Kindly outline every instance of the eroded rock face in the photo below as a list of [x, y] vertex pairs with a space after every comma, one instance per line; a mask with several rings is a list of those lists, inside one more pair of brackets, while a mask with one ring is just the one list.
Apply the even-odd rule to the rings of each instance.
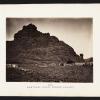
[[37, 62], [43, 62], [48, 63], [48, 62], [52, 63], [51, 62], [55, 63], [62, 62], [66, 63], [70, 60], [75, 62], [82, 61], [82, 59], [80, 59], [80, 58], [75, 52], [73, 48], [66, 44], [62, 41], [60, 41], [57, 37], [53, 36], [50, 36], [50, 33], [43, 33], [39, 31], [38, 31], [36, 26], [32, 24], [30, 24], [26, 26], [23, 26], [23, 29], [17, 32], [14, 36], [14, 41], [8, 41], [6, 42], [7, 48], [6, 47], [7, 54], [6, 52], [7, 57], [7, 61], [8, 65], [10, 63], [19, 63], [17, 64], [23, 63], [21, 64], [26, 63], [28, 64], [32, 63], [30, 64]]

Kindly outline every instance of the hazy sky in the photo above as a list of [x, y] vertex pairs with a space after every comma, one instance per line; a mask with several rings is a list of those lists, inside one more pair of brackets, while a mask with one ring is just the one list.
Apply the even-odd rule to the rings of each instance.
[[21, 30], [24, 25], [28, 25], [28, 24], [32, 23], [37, 26], [37, 29], [42, 32], [45, 33], [49, 32], [52, 35], [56, 36], [61, 40], [62, 40], [66, 43], [73, 47], [73, 48], [77, 54], [83, 53], [84, 54], [84, 58], [87, 58], [93, 56], [93, 50], [92, 45], [93, 45], [92, 41], [93, 43], [92, 35], [93, 37], [92, 28], [92, 19], [90, 18], [79, 18], [81, 19], [77, 18], [7, 18], [6, 22], [7, 22], [6, 26], [6, 30], [7, 34], [6, 36], [7, 40], [13, 40], [14, 34], [18, 32], [20, 30]]

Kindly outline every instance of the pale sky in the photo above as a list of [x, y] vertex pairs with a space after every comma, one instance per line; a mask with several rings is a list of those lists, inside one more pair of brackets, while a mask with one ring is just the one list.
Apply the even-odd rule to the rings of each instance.
[[6, 30], [7, 34], [6, 37], [8, 41], [13, 40], [14, 34], [18, 32], [20, 30], [21, 30], [24, 25], [27, 25], [31, 23], [37, 26], [37, 29], [42, 32], [45, 33], [49, 32], [50, 34], [59, 38], [59, 40], [63, 40], [66, 44], [70, 45], [74, 49], [77, 54], [83, 53], [84, 54], [84, 58], [92, 57], [93, 55], [93, 40], [92, 25], [93, 23], [91, 18], [7, 18], [6, 22], [7, 22], [6, 26]]

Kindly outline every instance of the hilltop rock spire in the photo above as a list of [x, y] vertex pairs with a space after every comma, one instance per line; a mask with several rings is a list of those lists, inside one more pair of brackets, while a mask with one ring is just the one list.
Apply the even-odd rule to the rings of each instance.
[[33, 24], [30, 24], [26, 26], [23, 26], [22, 30], [18, 31], [14, 36], [14, 39], [17, 40], [28, 38], [32, 37], [30, 38], [34, 37], [37, 37], [41, 35], [42, 34], [37, 31], [37, 27]]
[[23, 30], [28, 31], [33, 31], [37, 30], [37, 27], [33, 24], [32, 23], [26, 26], [23, 26]]

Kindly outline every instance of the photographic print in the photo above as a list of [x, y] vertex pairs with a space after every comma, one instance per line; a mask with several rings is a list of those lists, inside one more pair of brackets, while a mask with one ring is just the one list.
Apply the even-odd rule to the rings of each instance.
[[86, 83], [93, 83], [93, 52], [92, 48], [93, 44], [93, 34], [92, 30], [93, 20], [92, 18], [86, 18], [82, 17], [84, 18], [6, 18], [6, 82], [58, 82]]

